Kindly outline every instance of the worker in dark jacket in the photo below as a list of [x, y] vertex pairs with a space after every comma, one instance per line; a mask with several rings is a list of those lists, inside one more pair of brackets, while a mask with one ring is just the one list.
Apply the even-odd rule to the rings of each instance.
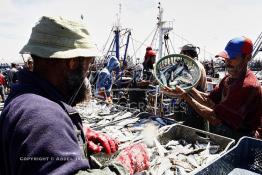
[[81, 119], [78, 113], [72, 106], [79, 102], [88, 99], [89, 90], [88, 81], [86, 77], [90, 64], [97, 54], [97, 51], [91, 41], [89, 33], [83, 24], [61, 18], [47, 17], [42, 17], [33, 29], [29, 41], [20, 52], [22, 54], [30, 54], [34, 63], [34, 68], [32, 72], [27, 70], [20, 72], [19, 83], [13, 86], [4, 106], [0, 119], [0, 175], [24, 175], [47, 174], [65, 175], [78, 174], [132, 174], [138, 171], [148, 168], [148, 157], [145, 145], [135, 145], [128, 147], [120, 153], [118, 157], [112, 162], [99, 169], [93, 169], [87, 156], [93, 152], [98, 153], [104, 149], [107, 154], [114, 153], [117, 149], [117, 144], [113, 139], [106, 135], [88, 128], [85, 135], [82, 129], [82, 124]]

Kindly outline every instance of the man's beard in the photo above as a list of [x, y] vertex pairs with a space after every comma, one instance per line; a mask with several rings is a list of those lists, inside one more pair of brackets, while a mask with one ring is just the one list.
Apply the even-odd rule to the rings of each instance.
[[230, 77], [233, 78], [241, 78], [241, 76], [243, 73], [244, 71], [245, 73], [245, 66], [241, 64], [236, 66], [226, 65], [226, 70]]
[[91, 87], [89, 81], [86, 77], [83, 72], [83, 66], [80, 62], [80, 66], [77, 69], [67, 73], [67, 78], [65, 84], [67, 87], [68, 97], [67, 99], [69, 100], [68, 103], [73, 106], [81, 102], [90, 100], [91, 96]]

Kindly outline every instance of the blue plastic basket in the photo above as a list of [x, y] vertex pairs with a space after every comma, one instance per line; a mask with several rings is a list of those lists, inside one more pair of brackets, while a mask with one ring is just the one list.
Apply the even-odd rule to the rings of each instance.
[[234, 168], [239, 168], [254, 172], [255, 173], [262, 174], [262, 141], [249, 137], [242, 137], [236, 145], [226, 153], [218, 159], [199, 170], [196, 174], [199, 175], [212, 175], [210, 174], [219, 175], [225, 175], [231, 172]]

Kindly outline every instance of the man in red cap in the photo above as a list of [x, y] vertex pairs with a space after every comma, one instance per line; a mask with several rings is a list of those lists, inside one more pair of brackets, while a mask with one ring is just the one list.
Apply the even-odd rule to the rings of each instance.
[[175, 95], [178, 95], [194, 108], [202, 117], [206, 119], [212, 124], [211, 131], [212, 132], [236, 139], [237, 140], [243, 136], [254, 136], [255, 132], [260, 124], [260, 118], [262, 117], [262, 113], [261, 109], [262, 103], [261, 86], [253, 72], [248, 69], [248, 62], [252, 59], [253, 44], [251, 40], [245, 37], [238, 37], [229, 41], [224, 50], [216, 56], [224, 59], [226, 64], [227, 74], [221, 81], [217, 87], [209, 94], [205, 94], [200, 92], [194, 88], [189, 92], [186, 92], [178, 86], [175, 90], [166, 87], [164, 92]]

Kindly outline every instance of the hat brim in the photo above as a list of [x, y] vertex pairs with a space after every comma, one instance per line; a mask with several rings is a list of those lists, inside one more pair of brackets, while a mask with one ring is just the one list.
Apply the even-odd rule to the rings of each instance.
[[229, 59], [229, 56], [226, 51], [221, 51], [223, 52], [220, 52], [216, 55], [215, 56], [216, 58], [220, 57], [224, 59]]
[[65, 59], [79, 57], [96, 57], [101, 56], [101, 55], [96, 48], [73, 48], [75, 49], [69, 48], [53, 47], [50, 47], [42, 45], [32, 45], [26, 44], [19, 53], [22, 54], [30, 54], [38, 56], [44, 58], [50, 58]]

